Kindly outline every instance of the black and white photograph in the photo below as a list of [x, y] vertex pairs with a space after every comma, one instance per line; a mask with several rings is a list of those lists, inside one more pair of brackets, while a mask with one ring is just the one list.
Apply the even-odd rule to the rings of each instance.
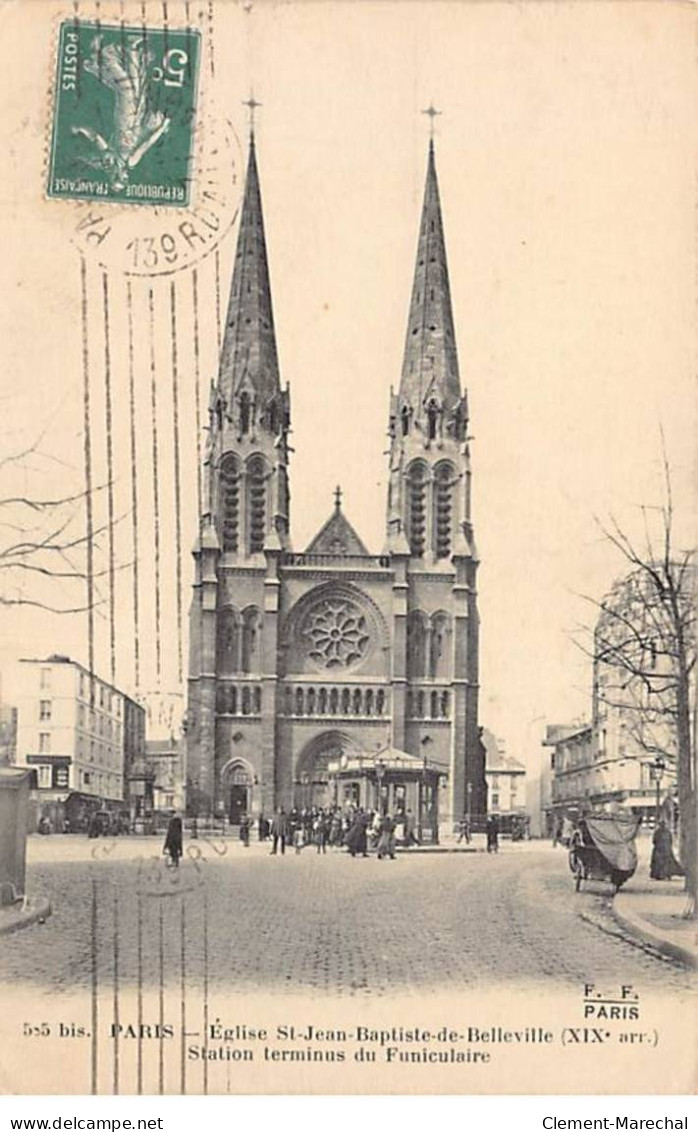
[[10, 41], [2, 106], [0, 503], [0, 1093], [108, 1096], [259, 1094], [691, 1094], [695, 1091], [698, 850], [696, 846], [696, 413], [695, 8], [680, 3], [268, 0], [36, 0], [0, 10]]

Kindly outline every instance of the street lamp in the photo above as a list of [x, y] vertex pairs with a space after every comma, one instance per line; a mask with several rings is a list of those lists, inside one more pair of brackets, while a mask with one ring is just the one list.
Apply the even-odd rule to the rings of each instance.
[[649, 771], [650, 781], [656, 783], [655, 820], [655, 826], [659, 826], [660, 810], [660, 787], [666, 766], [664, 758], [658, 754], [653, 761], [646, 764]]

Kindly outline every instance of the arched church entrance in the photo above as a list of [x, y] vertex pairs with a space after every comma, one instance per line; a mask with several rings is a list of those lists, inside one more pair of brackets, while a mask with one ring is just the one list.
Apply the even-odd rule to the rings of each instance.
[[335, 796], [336, 788], [330, 780], [329, 764], [337, 761], [345, 754], [360, 754], [359, 748], [347, 735], [336, 731], [330, 731], [317, 736], [307, 744], [298, 759], [294, 784], [294, 804], [298, 809], [323, 808], [329, 807], [342, 801]]
[[252, 794], [254, 783], [254, 773], [249, 763], [239, 758], [228, 763], [221, 774], [222, 790], [226, 814], [230, 823], [238, 826], [243, 815], [251, 813], [252, 803]]

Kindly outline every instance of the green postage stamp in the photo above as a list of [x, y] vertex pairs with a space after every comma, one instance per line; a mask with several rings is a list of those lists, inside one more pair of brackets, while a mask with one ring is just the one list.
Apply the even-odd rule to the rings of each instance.
[[200, 52], [200, 33], [192, 29], [159, 29], [101, 25], [95, 22], [64, 21], [60, 29], [48, 190], [50, 197], [185, 207], [190, 203], [191, 165], [196, 111], [197, 77]]

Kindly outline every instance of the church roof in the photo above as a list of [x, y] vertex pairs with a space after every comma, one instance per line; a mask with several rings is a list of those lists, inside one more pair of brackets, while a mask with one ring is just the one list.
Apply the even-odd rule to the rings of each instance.
[[268, 263], [254, 134], [251, 133], [244, 196], [241, 210], [234, 268], [220, 361], [219, 390], [227, 405], [244, 384], [265, 404], [279, 391], [279, 370], [273, 316]]
[[417, 411], [429, 402], [431, 395], [448, 408], [461, 399], [461, 390], [442, 215], [432, 138], [429, 145], [426, 180], [400, 387], [400, 397]]
[[306, 549], [306, 553], [342, 555], [368, 555], [369, 552], [351, 524], [345, 516], [341, 508], [341, 493], [338, 487], [335, 494], [335, 504], [333, 512]]

